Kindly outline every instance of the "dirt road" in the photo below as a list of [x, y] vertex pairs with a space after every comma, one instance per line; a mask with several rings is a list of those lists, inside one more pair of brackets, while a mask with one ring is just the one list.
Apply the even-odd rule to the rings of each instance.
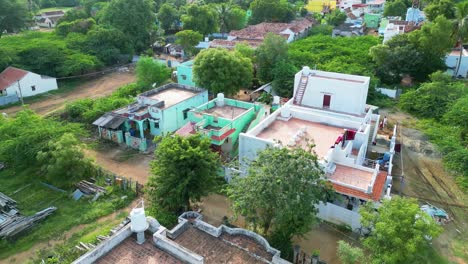
[[[429, 142], [428, 138], [424, 136], [422, 132], [408, 127], [414, 127], [416, 120], [410, 116], [400, 112], [393, 113], [389, 112], [383, 113], [388, 116], [390, 124], [398, 122], [400, 126], [398, 137], [399, 142], [402, 143], [402, 154], [395, 157], [402, 162], [397, 162], [393, 172], [394, 178], [394, 187], [393, 191], [397, 194], [418, 199], [422, 204], [427, 202], [444, 209], [453, 219], [452, 222], [444, 226], [444, 231], [439, 238], [433, 242], [437, 250], [451, 261], [457, 263], [466, 263], [463, 259], [468, 257], [468, 230], [467, 232], [468, 200], [466, 194], [459, 188], [454, 179], [443, 167], [441, 154], [437, 151], [436, 147]], [[403, 185], [401, 182], [400, 174], [403, 176]]]
[[[111, 94], [113, 91], [122, 86], [134, 82], [136, 79], [134, 73], [130, 72], [113, 72], [85, 82], [74, 89], [61, 94], [53, 95], [42, 100], [29, 104], [29, 107], [37, 113], [42, 115], [46, 115], [61, 108], [68, 102], [83, 98], [93, 98], [105, 96]], [[9, 114], [13, 114], [21, 110], [22, 106], [16, 106], [2, 110], [0, 111]]]

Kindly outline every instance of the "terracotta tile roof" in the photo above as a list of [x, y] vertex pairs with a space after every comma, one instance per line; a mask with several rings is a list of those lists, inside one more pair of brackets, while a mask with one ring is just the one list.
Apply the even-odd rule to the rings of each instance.
[[65, 13], [61, 10], [57, 10], [59, 11], [54, 11], [44, 12], [40, 15], [47, 17], [54, 16], [63, 16]]
[[210, 44], [210, 48], [224, 48], [231, 49], [235, 47], [235, 45], [241, 43], [246, 44], [254, 48], [255, 48], [261, 45], [263, 41], [259, 40], [235, 40], [231, 41], [219, 39], [214, 39]]
[[368, 194], [362, 191], [358, 191], [358, 190], [333, 183], [333, 186], [336, 192], [343, 194], [348, 195], [362, 199], [367, 200], [371, 200], [376, 201], [380, 200], [381, 196], [382, 195], [385, 183], [386, 182], [387, 172], [383, 171], [381, 171], [377, 176], [377, 177], [374, 184], [372, 193]]
[[398, 20], [389, 20], [388, 24], [401, 25], [408, 25], [409, 23], [408, 21]]
[[218, 137], [219, 136], [214, 136], [214, 135], [211, 137], [212, 139], [217, 141], [221, 141], [223, 140], [236, 131], [237, 130], [233, 128], [233, 129], [228, 130], [227, 132], [222, 135]]
[[4, 90], [9, 87], [15, 82], [22, 79], [25, 76], [30, 72], [24, 70], [13, 67], [9, 67], [0, 73], [0, 90]]
[[289, 23], [269, 23], [265, 22], [255, 25], [249, 26], [246, 28], [239, 30], [235, 30], [231, 31], [229, 35], [235, 37], [239, 39], [254, 40], [263, 40], [267, 33], [272, 33], [279, 34], [285, 30], [289, 29], [295, 33], [299, 33], [307, 28], [313, 26], [314, 22], [305, 18], [301, 19], [292, 21]]

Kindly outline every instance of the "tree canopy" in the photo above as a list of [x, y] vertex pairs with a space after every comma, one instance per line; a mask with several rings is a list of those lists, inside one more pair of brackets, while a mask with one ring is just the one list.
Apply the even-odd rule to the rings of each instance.
[[231, 4], [221, 3], [222, 4], [215, 5], [214, 8], [216, 10], [218, 19], [219, 28], [220, 32], [225, 33], [229, 32], [232, 30], [238, 30], [244, 28], [246, 22], [246, 12], [242, 9], [236, 6]]
[[27, 22], [29, 18], [28, 11], [25, 2], [18, 0], [0, 0], [0, 38], [5, 31], [9, 33], [17, 32], [25, 27]]
[[112, 0], [106, 8], [102, 12], [101, 22], [116, 28], [123, 32], [129, 39], [137, 51], [141, 51], [147, 49], [150, 45], [150, 32], [152, 31], [155, 24], [155, 16], [152, 10], [150, 0]]
[[267, 83], [274, 79], [273, 70], [276, 64], [282, 61], [286, 61], [288, 57], [288, 45], [286, 41], [283, 37], [276, 35], [272, 33], [268, 33], [265, 38], [263, 43], [258, 47], [256, 51], [257, 69], [257, 76], [262, 82]]
[[427, 263], [420, 257], [430, 248], [430, 241], [438, 236], [443, 229], [437, 225], [432, 218], [421, 210], [416, 200], [397, 196], [393, 196], [391, 200], [384, 200], [381, 206], [380, 205], [376, 211], [371, 202], [360, 208], [361, 220], [361, 224], [372, 231], [369, 237], [363, 239], [363, 245], [371, 254], [372, 263], [386, 263], [388, 264], [397, 263]]
[[317, 156], [311, 152], [314, 145], [309, 145], [307, 149], [300, 147], [289, 148], [279, 147], [270, 147], [258, 153], [256, 160], [249, 162], [247, 174], [245, 177], [238, 176], [233, 179], [227, 190], [235, 214], [243, 216], [248, 224], [256, 231], [260, 228], [261, 233], [268, 236], [273, 245], [282, 248], [281, 245], [288, 244], [294, 235], [299, 235], [308, 232], [316, 219], [317, 208], [314, 206], [321, 201], [325, 201], [331, 192], [331, 184], [322, 178], [323, 172], [318, 162]]
[[277, 0], [254, 0], [250, 5], [250, 9], [252, 12], [249, 22], [251, 24], [258, 24], [262, 22], [289, 22], [295, 18], [295, 13], [294, 9], [291, 4], [287, 1]]
[[253, 76], [253, 66], [250, 59], [240, 56], [236, 56], [236, 53], [221, 49], [210, 49], [204, 50], [197, 55], [194, 62], [193, 71], [195, 79], [197, 84], [207, 89], [212, 93], [224, 93], [227, 95], [231, 95], [235, 94], [243, 87], [250, 87]]
[[296, 73], [300, 70], [290, 63], [284, 61], [280, 61], [274, 66], [273, 71], [273, 76], [274, 78], [272, 84], [273, 89], [279, 96], [287, 98], [291, 98], [293, 96], [294, 84], [294, 77]]
[[186, 13], [180, 17], [183, 23], [183, 28], [188, 29], [199, 32], [204, 35], [205, 35], [218, 31], [218, 17], [216, 12], [211, 6], [205, 5], [190, 4], [186, 9]]
[[168, 3], [164, 3], [160, 8], [158, 14], [157, 13], [157, 18], [159, 21], [162, 29], [168, 32], [172, 30], [177, 28], [177, 25], [179, 21], [180, 17], [178, 10], [172, 5]]
[[347, 18], [347, 17], [346, 13], [339, 10], [340, 9], [335, 9], [327, 15], [326, 14], [325, 20], [326, 20], [328, 25], [337, 26], [338, 26], [344, 23]]
[[407, 8], [407, 6], [403, 0], [394, 0], [396, 1], [388, 2], [386, 3], [384, 9], [383, 15], [386, 16], [398, 16], [403, 18], [401, 19], [405, 19], [406, 14], [408, 6]]
[[166, 80], [170, 78], [171, 70], [162, 63], [157, 61], [150, 57], [141, 57], [136, 66], [136, 70], [137, 80], [140, 85], [151, 87], [154, 83], [159, 85], [166, 81]]
[[218, 154], [210, 150], [211, 143], [210, 139], [202, 135], [197, 134], [187, 137], [182, 137], [178, 135], [169, 135], [161, 138], [157, 148], [154, 153], [155, 157], [151, 164], [151, 175], [147, 185], [148, 191], [148, 196], [153, 206], [154, 206], [173, 213], [180, 213], [190, 209], [190, 201], [194, 202], [199, 201], [202, 197], [207, 195], [216, 188], [219, 177], [217, 174], [220, 168], [220, 159]]
[[195, 53], [195, 47], [202, 39], [203, 41], [203, 35], [198, 32], [191, 30], [184, 30], [177, 33], [176, 34], [176, 43], [182, 46], [184, 50], [184, 52], [188, 54], [189, 55], [191, 55]]
[[429, 21], [435, 20], [440, 14], [448, 19], [454, 19], [455, 17], [455, 12], [456, 10], [454, 1], [450, 0], [440, 0], [433, 2], [428, 5], [424, 8], [424, 12], [426, 15]]

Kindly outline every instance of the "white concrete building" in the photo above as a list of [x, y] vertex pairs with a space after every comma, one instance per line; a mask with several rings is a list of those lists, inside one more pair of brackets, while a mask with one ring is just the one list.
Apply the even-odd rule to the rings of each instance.
[[27, 97], [32, 96], [54, 90], [58, 89], [56, 78], [36, 74], [31, 72], [20, 69], [13, 67], [9, 67], [0, 73], [0, 96], [16, 95], [19, 97]]
[[35, 16], [36, 22], [36, 23], [39, 27], [50, 28], [55, 28], [57, 25], [58, 20], [64, 16], [65, 12], [61, 10], [56, 10], [58, 11], [54, 11], [44, 12], [40, 14]]
[[[361, 204], [367, 201], [378, 201], [389, 194], [391, 186], [391, 173], [394, 143], [388, 147], [391, 154], [379, 161], [366, 159], [368, 148], [376, 138], [380, 116], [372, 113], [372, 109], [366, 105], [367, 94], [369, 85], [369, 77], [351, 75], [312, 70], [305, 66], [295, 77], [294, 96], [291, 100], [246, 133], [241, 133], [239, 141], [239, 159], [241, 163], [241, 171], [245, 171], [248, 161], [256, 158], [258, 152], [269, 146], [278, 147], [306, 146], [308, 140], [312, 140], [315, 145], [314, 150], [325, 173], [324, 177], [331, 182], [336, 192], [343, 198], [326, 204], [319, 205], [320, 210], [319, 217], [340, 224], [347, 224], [355, 228], [359, 227], [357, 210]], [[351, 218], [349, 211], [355, 212]]]
[[405, 28], [408, 23], [409, 22], [403, 21], [399, 21], [403, 23], [397, 23], [390, 21], [387, 25], [383, 34], [384, 36], [383, 43], [387, 42], [388, 41], [395, 36], [401, 34], [405, 33]]
[[447, 55], [445, 59], [445, 63], [448, 69], [447, 68], [447, 73], [454, 77], [457, 74], [456, 78], [457, 77], [467, 78], [468, 68], [468, 53], [466, 49], [463, 49], [461, 59], [461, 63], [458, 72], [458, 74], [456, 72], [457, 66], [460, 59], [460, 52], [459, 48], [457, 49], [452, 50], [452, 52]]

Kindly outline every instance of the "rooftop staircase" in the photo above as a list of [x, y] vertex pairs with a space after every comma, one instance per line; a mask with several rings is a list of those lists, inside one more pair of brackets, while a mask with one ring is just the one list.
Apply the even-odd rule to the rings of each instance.
[[300, 80], [299, 86], [297, 92], [295, 96], [294, 103], [294, 104], [299, 105], [301, 105], [304, 94], [307, 87], [308, 80], [308, 76], [302, 76]]

